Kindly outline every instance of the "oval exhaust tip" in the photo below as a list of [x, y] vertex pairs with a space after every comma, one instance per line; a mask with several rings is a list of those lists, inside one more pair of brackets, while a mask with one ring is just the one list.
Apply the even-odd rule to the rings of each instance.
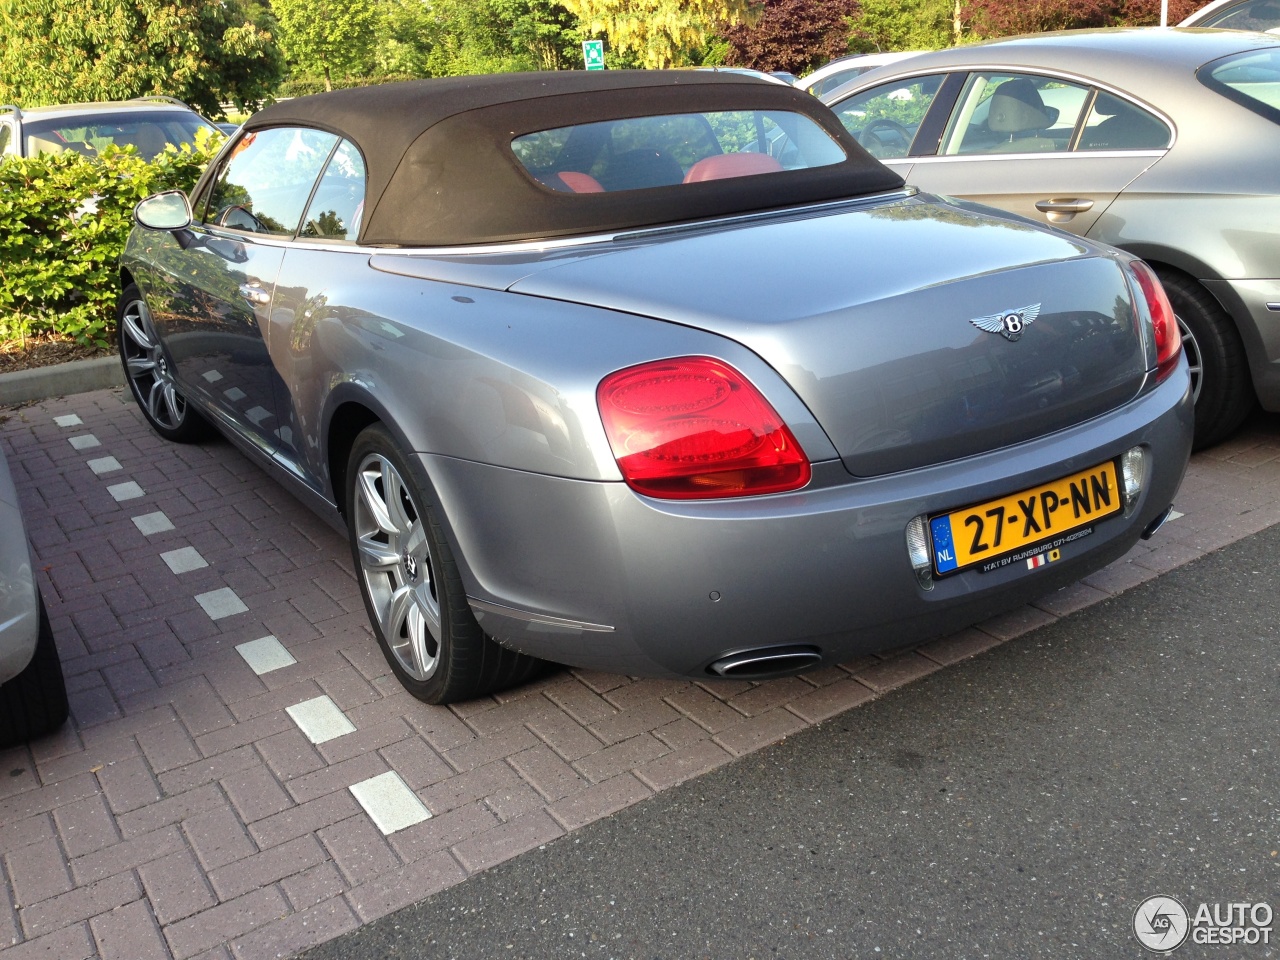
[[821, 662], [821, 653], [818, 648], [806, 645], [787, 645], [766, 647], [738, 652], [721, 658], [708, 666], [708, 672], [727, 679], [761, 680], [790, 675], [818, 666]]

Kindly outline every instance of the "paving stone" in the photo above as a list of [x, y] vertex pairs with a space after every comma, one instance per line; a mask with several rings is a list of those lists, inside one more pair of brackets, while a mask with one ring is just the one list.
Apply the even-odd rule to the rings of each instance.
[[375, 825], [363, 811], [358, 815], [317, 831], [317, 835], [350, 884], [356, 886], [399, 867], [401, 861]]
[[242, 823], [230, 806], [216, 806], [187, 818], [182, 823], [183, 831], [206, 873], [211, 874], [214, 870], [227, 864], [241, 862], [257, 853], [257, 847], [248, 836]]
[[279, 918], [244, 936], [232, 941], [232, 954], [240, 960], [258, 960], [263, 957], [280, 957], [289, 956], [340, 935], [359, 926], [360, 921], [344, 899], [336, 897], [302, 911]]
[[[174, 574], [181, 574], [208, 567], [208, 563], [195, 548], [189, 546], [162, 553], [160, 557]], [[202, 604], [208, 613], [209, 606]]]
[[453, 849], [454, 854], [467, 870], [473, 873], [507, 860], [561, 836], [564, 832], [563, 828], [544, 811], [539, 810], [505, 823], [476, 837], [458, 844]]
[[147, 892], [152, 909], [161, 925], [167, 925], [211, 907], [217, 902], [205, 879], [205, 875], [193, 853], [184, 848], [139, 867], [138, 873]]
[[73, 858], [98, 850], [118, 842], [120, 838], [115, 826], [115, 819], [102, 796], [95, 796], [57, 808], [53, 814], [66, 856]]
[[129, 481], [108, 486], [107, 491], [117, 502], [121, 502], [139, 498], [144, 496], [145, 492], [136, 481]]
[[236, 649], [248, 664], [255, 674], [260, 675], [289, 666], [297, 662], [273, 634], [255, 640], [237, 645]]
[[273, 886], [253, 892], [211, 908], [182, 921], [166, 926], [164, 932], [176, 959], [183, 960], [228, 940], [232, 940], [266, 924], [289, 912], [288, 904], [278, 889]]
[[[652, 790], [630, 773], [626, 773], [591, 786], [585, 790], [550, 805], [546, 811], [566, 830], [573, 830], [609, 815], [652, 795]], [[721, 755], [728, 759], [727, 754], [720, 750]]]
[[355, 727], [332, 700], [326, 695], [311, 699], [287, 708], [287, 712], [301, 730], [313, 744], [318, 744], [355, 732]]
[[[87, 461], [87, 465], [95, 475], [100, 475], [121, 470], [122, 466], [118, 460], [113, 456], [106, 456], [106, 457], [91, 459]], [[123, 499], [118, 496], [117, 499]]]
[[351, 785], [349, 789], [383, 835], [390, 834], [430, 818], [431, 814], [395, 771], [388, 772]]
[[38, 937], [63, 927], [81, 922], [119, 906], [136, 901], [142, 896], [142, 888], [131, 871], [98, 881], [87, 886], [81, 886], [61, 895], [24, 908], [20, 912], [22, 925], [28, 937]]
[[89, 922], [101, 960], [169, 960], [170, 954], [146, 900], [139, 900], [98, 915]]
[[84, 434], [68, 438], [68, 442], [74, 450], [81, 451], [97, 447], [102, 444], [94, 434]]
[[357, 887], [348, 892], [346, 899], [362, 922], [367, 923], [466, 879], [466, 872], [448, 852], [442, 851], [400, 868]]
[[97, 951], [88, 931], [88, 924], [76, 924], [47, 935], [30, 940], [9, 948], [5, 951], [5, 960], [87, 960], [96, 956]]
[[33, 905], [72, 890], [74, 884], [65, 863], [65, 857], [57, 840], [52, 838], [26, 845], [14, 852], [7, 854], [4, 859], [16, 906]]
[[209, 879], [220, 900], [229, 900], [254, 890], [294, 876], [327, 861], [329, 855], [314, 836], [304, 836], [245, 858], [209, 872]]
[[196, 595], [195, 599], [211, 620], [217, 620], [247, 612], [248, 608], [234, 590], [228, 587]]
[[284, 878], [280, 883], [291, 905], [297, 910], [303, 910], [308, 907], [343, 893], [348, 887], [333, 861], [326, 861], [292, 876]]

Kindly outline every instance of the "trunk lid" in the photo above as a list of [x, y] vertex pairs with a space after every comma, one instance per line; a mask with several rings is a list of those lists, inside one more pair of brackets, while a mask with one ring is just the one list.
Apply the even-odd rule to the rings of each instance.
[[543, 262], [509, 285], [512, 292], [594, 305], [693, 326], [731, 338], [751, 348], [787, 380], [823, 426], [852, 475], [874, 476], [956, 459], [1040, 436], [1105, 413], [1135, 396], [1144, 382], [1148, 358], [1120, 263], [1085, 241], [1012, 219], [942, 203], [913, 199], [838, 212], [624, 242], [605, 253]]

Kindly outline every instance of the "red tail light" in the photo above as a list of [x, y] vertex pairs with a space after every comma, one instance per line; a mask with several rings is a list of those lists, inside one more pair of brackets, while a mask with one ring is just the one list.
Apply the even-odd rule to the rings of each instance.
[[1162, 285], [1153, 270], [1142, 261], [1132, 261], [1130, 265], [1146, 300], [1153, 324], [1157, 356], [1157, 381], [1163, 380], [1172, 370], [1176, 364], [1181, 350], [1181, 337], [1176, 316]]
[[611, 448], [626, 482], [639, 493], [665, 499], [703, 499], [748, 496], [795, 490], [807, 484], [812, 476], [809, 461], [786, 425], [756, 388], [730, 365], [708, 357], [686, 357], [637, 365], [608, 375], [597, 388], [597, 401]]

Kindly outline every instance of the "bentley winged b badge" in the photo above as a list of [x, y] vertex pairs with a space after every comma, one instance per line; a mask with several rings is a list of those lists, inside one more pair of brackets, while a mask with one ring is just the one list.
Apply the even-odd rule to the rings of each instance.
[[1021, 336], [1026, 326], [1034, 322], [1039, 315], [1042, 305], [1038, 303], [1014, 310], [1007, 310], [996, 314], [970, 319], [969, 322], [981, 330], [991, 333], [999, 333], [1011, 342], [1017, 341]]

